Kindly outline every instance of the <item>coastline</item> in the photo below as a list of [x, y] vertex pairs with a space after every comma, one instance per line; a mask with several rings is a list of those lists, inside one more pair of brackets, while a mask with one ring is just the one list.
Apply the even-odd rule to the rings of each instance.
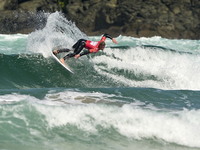
[[75, 23], [78, 28], [89, 36], [100, 35], [106, 31], [114, 36], [125, 35], [123, 36], [142, 37], [146, 37], [161, 36], [162, 38], [177, 39], [200, 39], [200, 2], [196, 1], [183, 0], [178, 3], [170, 0], [138, 1], [112, 0], [110, 1], [90, 0], [82, 2], [78, 2], [74, 0], [69, 1], [65, 1], [64, 5], [60, 7], [60, 1], [52, 0], [43, 1], [37, 0], [31, 1], [23, 0], [14, 2], [6, 1], [0, 0], [1, 4], [0, 5], [0, 26], [1, 24], [0, 34], [13, 34], [17, 33], [28, 34], [35, 30], [44, 28], [48, 13], [53, 13], [57, 11], [62, 11], [66, 18]]

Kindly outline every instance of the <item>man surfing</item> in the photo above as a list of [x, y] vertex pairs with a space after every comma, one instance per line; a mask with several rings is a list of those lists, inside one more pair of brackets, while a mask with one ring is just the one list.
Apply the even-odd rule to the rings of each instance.
[[[73, 52], [68, 54], [62, 58], [60, 60], [61, 63], [65, 65], [65, 62], [64, 61], [69, 58], [74, 57], [76, 58], [74, 59], [76, 59], [84, 55], [91, 53], [96, 53], [100, 50], [104, 50], [105, 46], [105, 42], [106, 38], [110, 38], [113, 42], [113, 43], [118, 44], [118, 42], [108, 34], [104, 34], [101, 39], [100, 41], [96, 41], [96, 42], [88, 40], [82, 39], [80, 39], [72, 46]], [[66, 48], [64, 49], [55, 50], [54, 49], [53, 54], [56, 55], [59, 53], [72, 51], [71, 50]], [[85, 48], [86, 50], [81, 53], [80, 52]]]

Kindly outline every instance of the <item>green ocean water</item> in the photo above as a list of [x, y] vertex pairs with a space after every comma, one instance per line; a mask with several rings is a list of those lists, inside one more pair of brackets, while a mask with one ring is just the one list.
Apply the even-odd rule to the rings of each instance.
[[[200, 40], [187, 40], [165, 39], [160, 37], [144, 38], [138, 38], [123, 36], [115, 37], [119, 44], [115, 44], [107, 38], [105, 50], [97, 53], [84, 56], [76, 60], [72, 58], [66, 61], [75, 74], [72, 74], [67, 71], [55, 61], [51, 55], [51, 50], [61, 47], [65, 47], [69, 48], [80, 38], [84, 38], [96, 41], [100, 40], [101, 36], [95, 36], [89, 37], [59, 13], [57, 12], [52, 14], [47, 15], [47, 23], [43, 29], [38, 29], [29, 34], [0, 35], [0, 149], [3, 150], [64, 150], [68, 149], [85, 150], [83, 149], [108, 150], [112, 149], [121, 150], [195, 150], [200, 150], [200, 75]], [[64, 56], [64, 53], [58, 57]]]

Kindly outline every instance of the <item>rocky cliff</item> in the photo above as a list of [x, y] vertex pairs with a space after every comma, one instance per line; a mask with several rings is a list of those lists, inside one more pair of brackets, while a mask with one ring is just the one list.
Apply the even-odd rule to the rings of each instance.
[[[88, 35], [100, 35], [107, 32], [115, 36], [124, 35], [138, 37], [142, 37], [161, 36], [167, 38], [200, 39], [200, 1], [198, 0], [5, 0], [0, 0], [0, 23], [1, 27], [0, 32], [2, 33], [31, 32], [35, 28], [41, 28], [44, 24], [45, 20], [36, 19], [34, 20], [35, 14], [40, 11], [53, 12], [62, 10], [68, 19], [73, 21], [84, 32]], [[29, 25], [33, 23], [33, 19], [34, 21], [34, 25]]]

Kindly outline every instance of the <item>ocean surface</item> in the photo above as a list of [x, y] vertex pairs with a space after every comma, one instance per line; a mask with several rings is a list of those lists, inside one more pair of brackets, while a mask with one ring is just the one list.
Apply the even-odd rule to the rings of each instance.
[[88, 36], [72, 22], [63, 17], [59, 12], [47, 15], [47, 23], [43, 29], [38, 29], [29, 34], [0, 35], [0, 146], [0, 150], [113, 150], [200, 150], [200, 40], [167, 39], [159, 37], [143, 38], [130, 37], [121, 35], [115, 38], [119, 44], [114, 44], [110, 39], [106, 39], [106, 48], [98, 53], [80, 57], [78, 60], [72, 58], [66, 61], [75, 74], [72, 74], [65, 70], [60, 64], [55, 61], [51, 55], [51, 51], [58, 47], [65, 48], [70, 48], [78, 39], [83, 38], [97, 41], [101, 39], [101, 36]]

